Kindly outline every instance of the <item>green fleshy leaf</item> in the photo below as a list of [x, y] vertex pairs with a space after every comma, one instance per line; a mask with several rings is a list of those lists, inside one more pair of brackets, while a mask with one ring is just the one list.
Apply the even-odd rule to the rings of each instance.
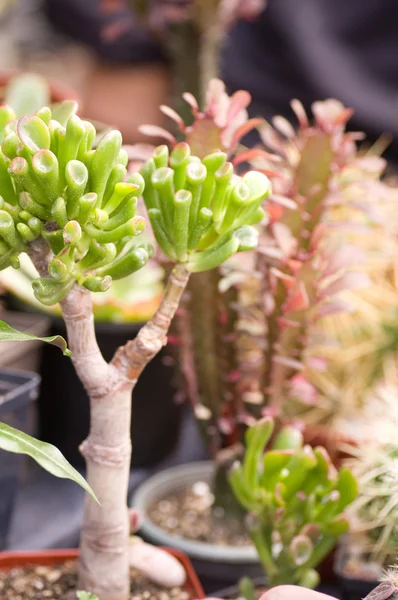
[[52, 119], [58, 122], [64, 127], [66, 126], [67, 122], [71, 115], [76, 114], [78, 107], [76, 100], [66, 100], [56, 104], [52, 108]]
[[59, 347], [62, 351], [65, 356], [71, 357], [72, 355], [71, 351], [67, 347], [67, 343], [63, 337], [58, 335], [54, 336], [46, 337], [38, 337], [34, 335], [26, 333], [21, 332], [16, 330], [0, 319], [0, 341], [19, 341], [23, 342], [26, 341], [41, 341], [52, 344]]
[[50, 473], [60, 478], [70, 479], [78, 484], [86, 491], [98, 502], [94, 492], [79, 472], [72, 467], [57, 448], [48, 443], [40, 441], [18, 430], [3, 423], [0, 423], [0, 448], [5, 451], [28, 455], [32, 458], [41, 466]]
[[45, 78], [39, 75], [31, 73], [24, 73], [12, 79], [6, 88], [5, 103], [12, 107], [16, 114], [17, 118], [31, 114], [49, 104], [50, 100], [50, 92], [48, 84]]
[[50, 144], [51, 142], [49, 129], [43, 121], [39, 117], [32, 115], [28, 116], [25, 116], [19, 119], [17, 129], [18, 136], [23, 145], [32, 155], [39, 150], [44, 149], [50, 149]]
[[99, 600], [98, 596], [97, 595], [90, 592], [82, 591], [78, 591], [76, 592], [77, 598], [79, 600]]

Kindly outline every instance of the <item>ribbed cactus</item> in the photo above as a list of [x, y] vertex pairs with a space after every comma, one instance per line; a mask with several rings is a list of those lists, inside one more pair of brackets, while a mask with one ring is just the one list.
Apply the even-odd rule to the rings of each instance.
[[[269, 223], [264, 227], [259, 244], [256, 277], [263, 283], [256, 306], [258, 311], [262, 307], [264, 317], [259, 317], [258, 330], [266, 330], [262, 353], [263, 358], [252, 371], [252, 389], [262, 381], [257, 391], [263, 394], [263, 402], [287, 414], [303, 414], [322, 401], [322, 395], [317, 385], [317, 374], [323, 372], [327, 365], [325, 349], [337, 343], [320, 327], [323, 317], [354, 309], [339, 297], [343, 291], [367, 287], [370, 278], [361, 269], [365, 259], [364, 252], [342, 232], [359, 227], [368, 228], [372, 222], [372, 206], [350, 197], [349, 187], [356, 185], [360, 187], [375, 168], [374, 161], [359, 160], [355, 143], [356, 134], [345, 133], [345, 124], [351, 112], [336, 101], [330, 100], [313, 105], [315, 121], [311, 126], [299, 101], [291, 103], [299, 118], [299, 129], [297, 134], [288, 122], [280, 117], [274, 118], [274, 127], [263, 125], [262, 138], [268, 150], [275, 152], [272, 163], [265, 155], [254, 155], [252, 162], [269, 175], [273, 185], [273, 194], [270, 198]], [[354, 218], [352, 208], [358, 209]], [[346, 206], [351, 209], [347, 218]], [[376, 161], [377, 173], [381, 165]]]
[[297, 584], [312, 588], [317, 585], [319, 578], [316, 567], [335, 545], [339, 536], [348, 530], [348, 522], [342, 512], [356, 498], [357, 488], [355, 479], [349, 470], [344, 468], [337, 472], [325, 450], [303, 445], [302, 434], [296, 429], [288, 427], [282, 429], [273, 441], [270, 450], [265, 450], [272, 434], [274, 423], [269, 417], [259, 421], [247, 430], [245, 455], [241, 463], [236, 463], [230, 472], [229, 480], [236, 498], [248, 512], [247, 522], [250, 534], [255, 545], [270, 586], [282, 584]]
[[[392, 426], [397, 421], [391, 421], [391, 427], [379, 421], [375, 421], [379, 428], [377, 439], [362, 441], [358, 441], [358, 445], [352, 450], [355, 457], [347, 463], [358, 480], [359, 492], [358, 499], [350, 506], [350, 515], [352, 523], [352, 531], [349, 538], [349, 547], [355, 549], [359, 556], [366, 560], [377, 563], [381, 570], [387, 568], [396, 561], [398, 550], [398, 447], [395, 438], [396, 428]], [[384, 433], [380, 436], [380, 429]]]
[[12, 111], [2, 106], [0, 118], [3, 124], [1, 135], [0, 172], [1, 204], [0, 215], [0, 269], [12, 266], [18, 269], [20, 252], [34, 253], [35, 241], [46, 241], [52, 254], [43, 277], [36, 278], [32, 284], [36, 298], [44, 304], [51, 305], [63, 299], [75, 282], [91, 291], [106, 291], [113, 280], [123, 278], [144, 266], [154, 250], [147, 242], [140, 243], [138, 237], [145, 227], [145, 220], [136, 214], [137, 198], [143, 193], [144, 181], [138, 173], [125, 183], [127, 157], [121, 146], [121, 134], [116, 131], [108, 132], [94, 150], [95, 130], [91, 123], [81, 120], [75, 113], [76, 105], [66, 103], [65, 126], [53, 119], [50, 109], [45, 108], [32, 115], [15, 120]]

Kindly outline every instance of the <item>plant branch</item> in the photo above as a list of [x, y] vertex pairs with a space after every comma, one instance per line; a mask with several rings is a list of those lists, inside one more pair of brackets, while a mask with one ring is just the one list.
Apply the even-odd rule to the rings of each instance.
[[190, 274], [182, 264], [177, 264], [171, 272], [169, 276], [163, 298], [157, 310], [151, 320], [143, 326], [134, 340], [130, 341], [124, 346], [117, 350], [110, 364], [115, 367], [121, 375], [132, 382], [134, 386], [139, 376], [145, 367], [167, 342], [167, 334], [172, 320], [179, 305], [181, 298], [189, 279]]

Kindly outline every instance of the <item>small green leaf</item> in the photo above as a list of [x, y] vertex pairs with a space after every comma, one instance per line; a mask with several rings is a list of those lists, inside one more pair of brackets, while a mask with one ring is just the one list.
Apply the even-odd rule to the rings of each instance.
[[31, 334], [21, 332], [16, 330], [0, 319], [0, 342], [3, 341], [43, 341], [54, 345], [59, 347], [62, 351], [65, 356], [71, 357], [72, 355], [71, 351], [67, 348], [67, 344], [64, 338], [58, 335], [54, 336], [46, 337], [37, 337]]
[[245, 576], [240, 580], [238, 585], [239, 587], [239, 593], [241, 597], [245, 598], [245, 600], [256, 600], [257, 596], [255, 587], [252, 581], [249, 577]]
[[76, 592], [77, 598], [79, 600], [99, 600], [98, 596], [97, 595], [90, 592], [82, 591], [78, 591]]
[[39, 75], [32, 73], [24, 73], [13, 78], [6, 88], [5, 99], [5, 103], [13, 108], [18, 118], [35, 112], [50, 102], [50, 93], [48, 84], [45, 78]]
[[67, 122], [71, 115], [76, 114], [78, 107], [78, 103], [74, 100], [66, 100], [64, 101], [53, 105], [52, 110], [52, 119], [58, 122], [64, 127], [66, 126]]
[[32, 115], [30, 116], [25, 116], [19, 119], [17, 126], [17, 132], [20, 140], [23, 145], [32, 155], [39, 150], [44, 149], [50, 149], [50, 144], [51, 142], [49, 129], [43, 121], [37, 116]]
[[79, 472], [72, 467], [57, 448], [48, 443], [40, 441], [18, 430], [3, 423], [0, 423], [0, 448], [6, 451], [21, 454], [25, 454], [31, 457], [41, 466], [50, 473], [60, 478], [66, 478], [76, 482], [98, 502], [94, 492]]

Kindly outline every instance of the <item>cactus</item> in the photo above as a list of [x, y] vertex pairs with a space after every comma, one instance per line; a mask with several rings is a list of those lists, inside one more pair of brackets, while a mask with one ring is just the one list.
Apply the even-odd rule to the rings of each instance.
[[381, 583], [373, 590], [368, 594], [364, 600], [386, 600], [390, 598], [392, 600], [397, 600], [398, 596], [398, 570], [396, 566], [388, 568], [384, 575], [383, 575]]
[[230, 484], [237, 499], [248, 512], [247, 522], [249, 531], [270, 585], [296, 584], [311, 588], [317, 585], [319, 577], [315, 569], [336, 543], [339, 536], [348, 530], [348, 522], [342, 512], [356, 498], [357, 488], [355, 479], [349, 470], [344, 468], [337, 472], [323, 447], [313, 448], [303, 445], [302, 435], [297, 429], [286, 427], [280, 430], [269, 450], [265, 451], [273, 430], [274, 424], [272, 418], [263, 418], [246, 431], [246, 448], [243, 460], [234, 465], [229, 475]]
[[[345, 314], [354, 308], [339, 297], [344, 291], [367, 287], [370, 279], [362, 269], [366, 255], [354, 240], [341, 241], [341, 230], [373, 227], [374, 209], [368, 200], [357, 201], [358, 187], [378, 179], [384, 161], [359, 158], [355, 143], [358, 135], [344, 132], [345, 124], [351, 113], [336, 101], [314, 104], [315, 123], [311, 126], [300, 104], [296, 100], [292, 104], [299, 118], [300, 127], [297, 134], [285, 120], [276, 117], [275, 125], [287, 138], [259, 119], [249, 119], [246, 111], [251, 96], [240, 90], [229, 98], [221, 81], [213, 80], [209, 83], [206, 107], [201, 112], [190, 94], [183, 95], [192, 109], [193, 122], [187, 126], [178, 114], [167, 106], [161, 109], [175, 122], [182, 135], [200, 157], [221, 147], [236, 168], [242, 169], [247, 161], [271, 178], [273, 191], [263, 206], [266, 215], [259, 224], [260, 242], [255, 256], [229, 262], [217, 271], [192, 277], [177, 320], [178, 329], [176, 337], [184, 379], [183, 385], [217, 464], [222, 464], [223, 450], [234, 447], [240, 442], [249, 415], [260, 416], [265, 407], [292, 417], [310, 418], [318, 409], [322, 419], [330, 415], [330, 403], [320, 381], [327, 366], [327, 349], [337, 341], [323, 329], [324, 319], [335, 313]], [[239, 143], [241, 138], [255, 127], [260, 127], [263, 144], [247, 151]], [[173, 148], [178, 146], [177, 140], [167, 132], [162, 132]], [[150, 134], [153, 130], [145, 125], [141, 131]]]
[[258, 329], [266, 331], [259, 353], [263, 360], [257, 360], [252, 372], [246, 376], [248, 389], [263, 395], [263, 403], [290, 416], [303, 416], [323, 402], [322, 391], [318, 385], [319, 376], [327, 367], [327, 350], [336, 344], [336, 340], [322, 328], [323, 319], [331, 315], [352, 311], [353, 307], [340, 297], [343, 292], [368, 287], [370, 279], [363, 269], [365, 253], [354, 240], [342, 235], [345, 229], [370, 231], [373, 221], [371, 202], [361, 202], [352, 194], [378, 175], [384, 166], [384, 161], [360, 159], [355, 144], [358, 134], [345, 133], [345, 123], [352, 113], [336, 101], [329, 100], [312, 106], [316, 121], [311, 126], [300, 103], [293, 100], [292, 105], [299, 119], [299, 129], [297, 134], [288, 122], [280, 117], [274, 118], [274, 128], [267, 124], [262, 127], [262, 138], [266, 148], [275, 154], [273, 162], [261, 155], [248, 159], [271, 178], [274, 193], [270, 197], [269, 223], [265, 225], [260, 240], [255, 276], [262, 282], [262, 289], [253, 304], [259, 313]]
[[377, 428], [378, 434], [376, 439], [359, 440], [357, 446], [351, 450], [355, 457], [346, 462], [358, 480], [359, 494], [356, 500], [351, 506], [349, 512], [352, 524], [352, 530], [348, 539], [349, 550], [358, 548], [361, 558], [379, 565], [381, 571], [389, 567], [396, 559], [398, 548], [398, 512], [397, 508], [398, 478], [398, 445], [396, 441], [396, 419], [392, 418], [390, 424], [372, 419]]

